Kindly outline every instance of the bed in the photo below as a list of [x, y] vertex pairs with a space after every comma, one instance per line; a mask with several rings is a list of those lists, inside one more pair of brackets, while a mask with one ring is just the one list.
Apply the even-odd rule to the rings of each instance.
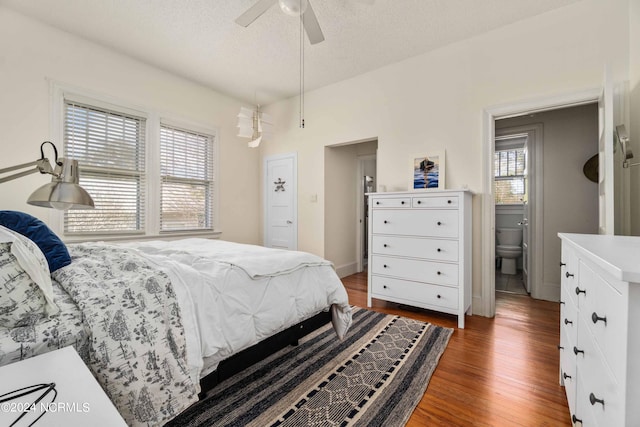
[[[75, 347], [129, 425], [162, 425], [195, 402], [203, 387], [209, 387], [255, 360], [260, 354], [254, 350], [295, 343], [303, 331], [310, 330], [331, 319], [338, 339], [343, 337], [351, 323], [351, 313], [345, 290], [329, 262], [308, 253], [277, 250], [216, 240], [186, 239], [175, 241], [151, 241], [116, 244], [97, 242], [66, 245], [70, 261], [51, 273], [50, 285], [38, 283], [41, 296], [32, 285], [22, 295], [24, 302], [17, 306], [30, 308], [13, 322], [4, 318], [2, 313], [17, 305], [5, 304], [16, 298], [0, 300], [0, 366], [69, 345]], [[5, 259], [8, 251], [14, 251], [16, 260], [40, 245], [18, 233], [2, 227]], [[36, 262], [24, 269], [27, 276], [46, 282], [46, 278], [38, 277]], [[0, 246], [0, 265], [3, 275], [7, 270], [2, 260], [3, 246]], [[47, 262], [39, 259], [39, 270]]]

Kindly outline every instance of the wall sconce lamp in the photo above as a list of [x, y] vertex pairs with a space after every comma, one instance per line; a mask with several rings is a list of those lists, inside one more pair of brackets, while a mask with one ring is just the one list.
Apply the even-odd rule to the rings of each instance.
[[635, 166], [640, 165], [640, 163], [631, 163], [628, 161], [634, 157], [634, 156], [630, 146], [629, 145], [630, 141], [624, 125], [617, 125], [615, 131], [615, 137], [621, 148], [622, 152], [623, 164], [623, 168], [628, 168], [631, 166]]
[[[36, 167], [31, 169], [0, 178], [0, 183], [5, 182], [38, 172], [52, 175], [52, 181], [37, 189], [29, 196], [27, 203], [31, 205], [62, 210], [73, 209], [94, 209], [94, 202], [90, 195], [79, 185], [78, 164], [77, 160], [59, 158], [56, 146], [48, 140], [40, 144], [41, 158], [35, 161], [2, 169], [0, 169], [0, 175], [34, 166]], [[43, 149], [45, 144], [50, 144], [53, 148], [55, 156], [54, 166], [45, 158]]]

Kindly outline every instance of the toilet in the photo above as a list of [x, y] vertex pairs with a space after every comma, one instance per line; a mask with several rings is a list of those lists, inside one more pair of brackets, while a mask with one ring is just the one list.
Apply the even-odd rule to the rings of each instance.
[[496, 256], [501, 257], [502, 261], [501, 273], [511, 275], [516, 274], [516, 261], [522, 254], [522, 228], [497, 228], [497, 237]]

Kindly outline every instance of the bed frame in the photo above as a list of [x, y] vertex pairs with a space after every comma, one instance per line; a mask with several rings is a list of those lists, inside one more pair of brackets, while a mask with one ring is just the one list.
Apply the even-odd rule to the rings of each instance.
[[217, 384], [262, 360], [289, 345], [297, 345], [299, 339], [319, 328], [331, 321], [331, 311], [322, 312], [258, 343], [220, 362], [217, 369], [201, 379], [200, 384], [202, 390], [199, 396], [201, 400], [205, 396], [207, 392], [214, 388]]

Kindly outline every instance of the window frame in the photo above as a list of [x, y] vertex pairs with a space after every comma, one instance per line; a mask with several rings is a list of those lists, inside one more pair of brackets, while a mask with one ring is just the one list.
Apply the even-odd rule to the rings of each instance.
[[[513, 143], [507, 139], [496, 143], [494, 150], [493, 157], [494, 170], [493, 171], [493, 186], [492, 190], [494, 194], [494, 202], [496, 206], [520, 206], [524, 204], [524, 201], [513, 203], [501, 203], [495, 198], [496, 186], [496, 182], [501, 181], [509, 181], [522, 180], [524, 188], [523, 196], [526, 196], [526, 182], [524, 182], [527, 168], [527, 156], [529, 155], [525, 149], [525, 153], [523, 174], [517, 175], [496, 176], [497, 171], [495, 168], [496, 155], [501, 152], [507, 152], [511, 151], [516, 152], [519, 150], [524, 149], [524, 143]], [[519, 138], [523, 135], [513, 135], [511, 137]], [[524, 135], [525, 140], [528, 136]]]
[[[189, 125], [172, 119], [167, 117], [163, 117], [159, 119], [158, 134], [158, 201], [158, 213], [157, 217], [158, 231], [158, 235], [169, 235], [185, 233], [209, 233], [216, 230], [216, 223], [218, 215], [218, 203], [217, 196], [219, 192], [218, 190], [217, 173], [219, 165], [218, 158], [218, 146], [216, 133], [209, 129], [193, 124]], [[161, 226], [162, 200], [162, 173], [161, 169], [160, 134], [162, 126], [185, 132], [190, 132], [196, 134], [205, 135], [211, 138], [211, 166], [212, 170], [211, 177], [209, 181], [210, 185], [209, 191], [211, 224], [210, 229], [194, 230], [162, 230]]]
[[[146, 174], [145, 179], [145, 200], [146, 210], [144, 215], [145, 229], [139, 232], [128, 232], [115, 235], [102, 232], [81, 234], [64, 232], [64, 212], [53, 209], [49, 209], [49, 222], [53, 231], [68, 243], [100, 240], [105, 241], [121, 241], [161, 239], [174, 239], [190, 237], [219, 238], [221, 234], [219, 227], [219, 185], [218, 174], [220, 162], [219, 155], [219, 137], [220, 133], [218, 129], [153, 108], [134, 104], [123, 100], [58, 83], [52, 81], [50, 85], [51, 111], [50, 119], [51, 141], [55, 143], [61, 153], [61, 158], [67, 154], [64, 139], [65, 99], [94, 107], [137, 116], [146, 119], [146, 137], [144, 158]], [[160, 193], [161, 189], [160, 152], [160, 128], [161, 124], [212, 136], [213, 140], [212, 157], [213, 172], [211, 194], [212, 230], [167, 231], [160, 231]], [[82, 164], [79, 164], [80, 173], [82, 177]]]

